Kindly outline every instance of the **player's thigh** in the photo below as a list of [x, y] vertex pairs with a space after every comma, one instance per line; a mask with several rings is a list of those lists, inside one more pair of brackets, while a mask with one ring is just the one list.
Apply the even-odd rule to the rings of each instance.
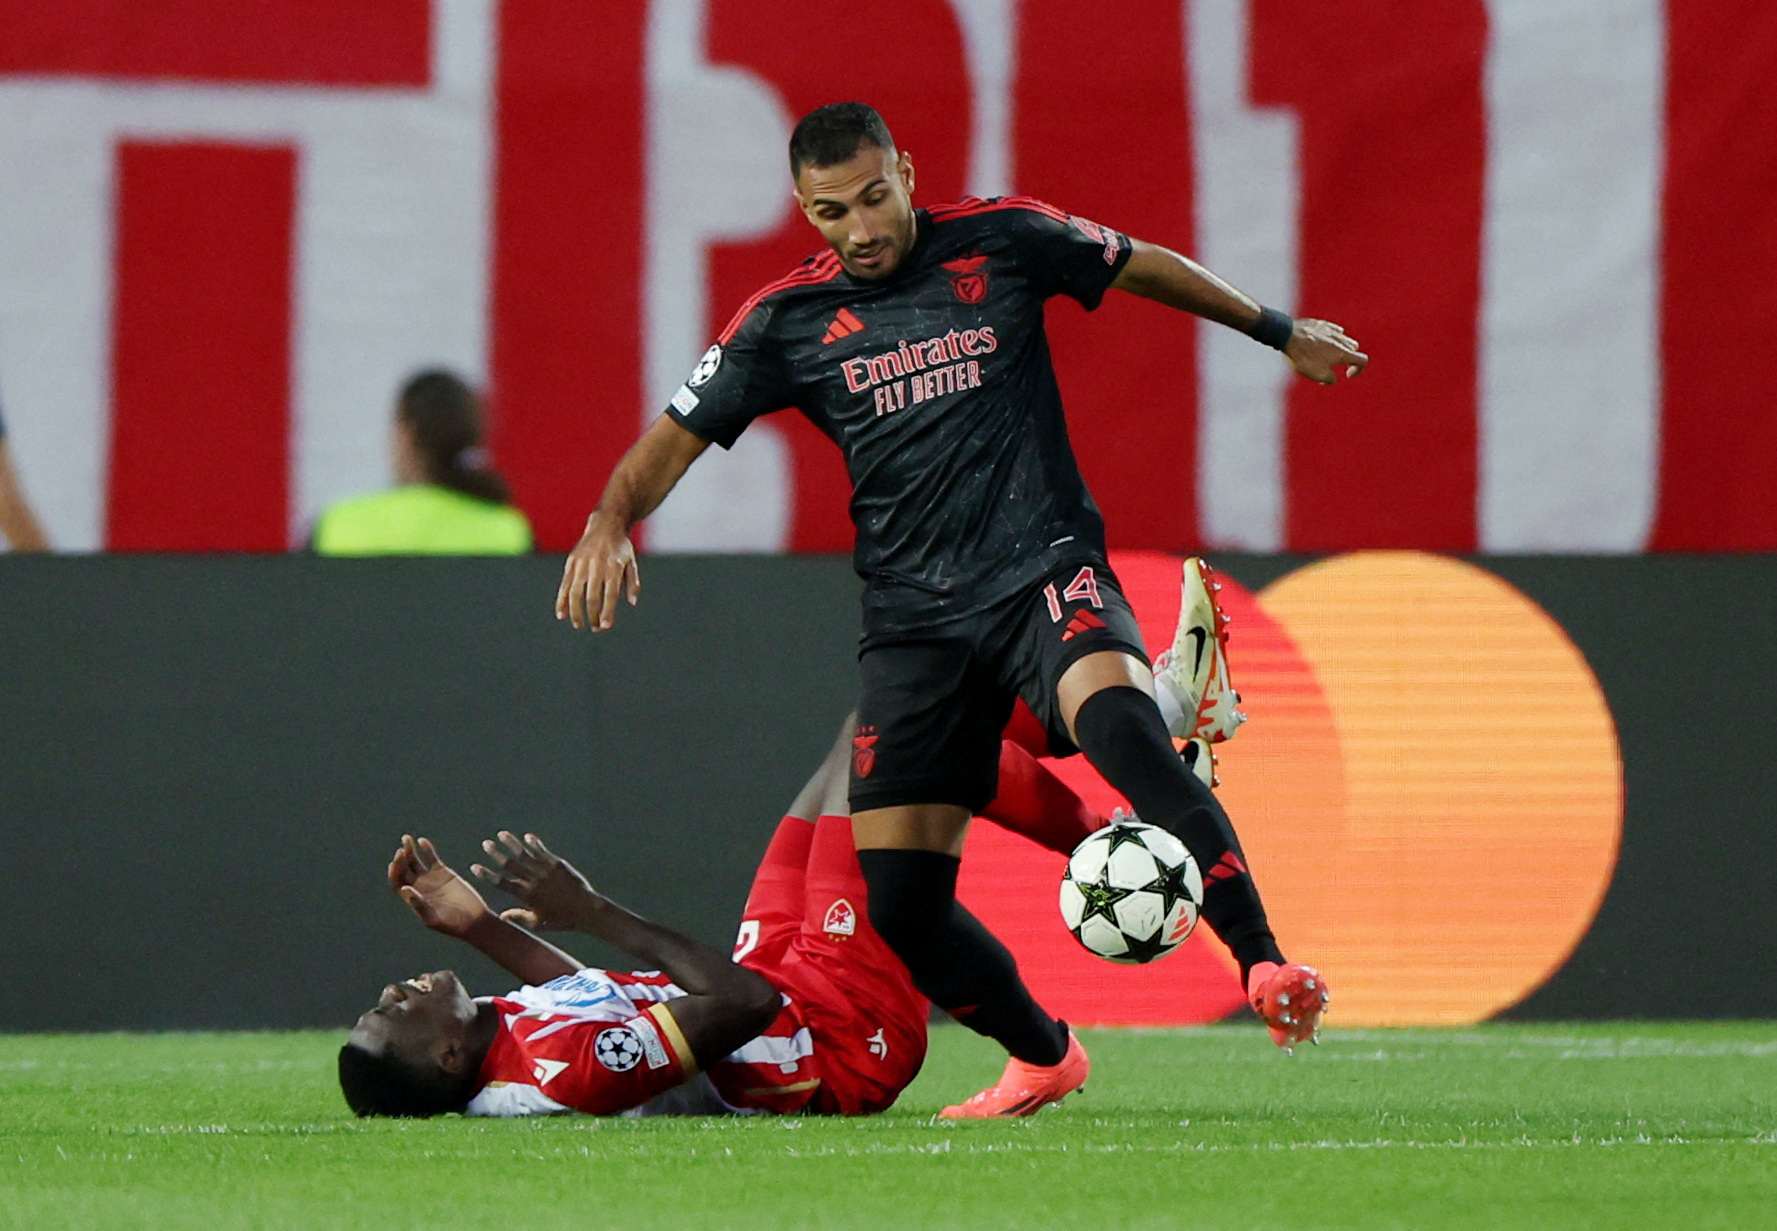
[[[1087, 675], [1098, 681], [1093, 689], [1122, 681], [1151, 690], [1149, 663], [1136, 617], [1111, 568], [1101, 562], [1066, 565], [1021, 598], [999, 623], [997, 653], [1003, 672], [1049, 733], [1051, 752], [1066, 756], [1078, 750], [1071, 735], [1071, 717], [1084, 693], [1069, 697], [1073, 704], [1064, 709], [1060, 696], [1061, 681], [1068, 677], [1071, 689]], [[1087, 669], [1069, 675], [1074, 666], [1091, 659]]]
[[1055, 689], [1059, 717], [1070, 739], [1077, 742], [1076, 720], [1079, 709], [1088, 698], [1102, 690], [1115, 687], [1131, 687], [1154, 696], [1154, 674], [1148, 663], [1122, 647], [1093, 651], [1077, 658], [1062, 672]]
[[787, 815], [781, 820], [756, 871], [737, 932], [732, 960], [752, 967], [777, 960], [800, 930], [806, 913], [806, 872], [817, 826], [813, 822]]
[[946, 805], [973, 813], [990, 801], [996, 791], [1000, 734], [1010, 713], [1013, 696], [986, 671], [968, 641], [959, 639], [888, 643], [867, 648], [860, 657], [861, 687], [851, 769], [850, 800], [854, 819], [861, 814], [920, 805]]

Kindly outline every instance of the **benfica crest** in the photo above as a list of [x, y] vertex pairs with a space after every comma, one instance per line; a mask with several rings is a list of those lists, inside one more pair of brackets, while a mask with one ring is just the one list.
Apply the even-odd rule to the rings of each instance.
[[854, 772], [858, 778], [867, 778], [874, 768], [875, 758], [874, 746], [880, 738], [874, 734], [874, 728], [866, 726], [859, 729], [853, 740], [854, 752]]
[[985, 271], [986, 257], [977, 255], [943, 263], [942, 267], [952, 273], [952, 289], [958, 299], [965, 304], [978, 304], [985, 298], [988, 287], [988, 279]]

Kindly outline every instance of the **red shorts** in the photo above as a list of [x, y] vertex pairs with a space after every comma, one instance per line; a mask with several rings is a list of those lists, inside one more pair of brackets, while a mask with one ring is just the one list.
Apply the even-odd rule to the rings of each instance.
[[849, 818], [825, 816], [813, 823], [789, 816], [780, 823], [754, 880], [737, 940], [734, 960], [766, 977], [791, 997], [813, 1039], [815, 1067], [821, 1082], [807, 1108], [817, 1114], [866, 1115], [888, 1108], [917, 1074], [924, 1060], [929, 1003], [917, 992], [904, 965], [868, 924], [866, 886], [857, 862]]

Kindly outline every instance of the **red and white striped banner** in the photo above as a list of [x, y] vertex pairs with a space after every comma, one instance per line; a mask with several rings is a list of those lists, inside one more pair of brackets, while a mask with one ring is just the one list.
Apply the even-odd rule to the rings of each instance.
[[[571, 542], [611, 466], [744, 296], [819, 246], [790, 203], [783, 147], [795, 115], [843, 96], [875, 102], [917, 162], [920, 200], [1024, 192], [1192, 254], [1272, 304], [1341, 321], [1374, 356], [1362, 380], [1330, 391], [1292, 380], [1263, 347], [1122, 296], [1091, 317], [1058, 305], [1051, 330], [1075, 442], [1118, 546], [1162, 549], [1721, 550], [1777, 548], [1777, 427], [1761, 330], [1777, 303], [1777, 7], [1750, 0], [1367, 0], [1131, 0], [1091, 17], [1063, 0], [907, 0], [861, 38], [853, 14], [791, 0], [381, 0], [94, 0], [52, 5], [0, 0], [0, 370], [12, 453], [56, 543], [69, 548], [282, 550], [330, 500], [387, 483], [389, 399], [406, 372], [442, 361], [489, 380], [496, 410], [495, 456], [549, 548]], [[646, 529], [653, 550], [845, 550], [845, 475], [828, 441], [792, 415], [756, 424], [731, 455], [706, 457]]]

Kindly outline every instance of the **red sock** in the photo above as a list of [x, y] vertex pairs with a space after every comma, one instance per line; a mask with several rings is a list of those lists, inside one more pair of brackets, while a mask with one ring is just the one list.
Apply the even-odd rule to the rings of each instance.
[[1108, 822], [1022, 747], [1008, 739], [1002, 742], [999, 769], [999, 794], [980, 812], [983, 817], [1050, 850], [1069, 855], [1081, 840]]

